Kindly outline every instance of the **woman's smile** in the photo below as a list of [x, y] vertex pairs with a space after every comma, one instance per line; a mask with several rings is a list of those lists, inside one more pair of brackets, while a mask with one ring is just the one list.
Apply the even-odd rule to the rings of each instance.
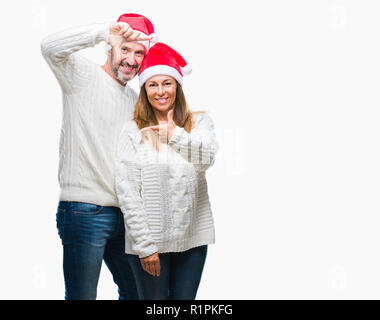
[[154, 99], [158, 102], [158, 103], [163, 105], [167, 103], [168, 102], [168, 98], [167, 97], [165, 98], [160, 98], [162, 97]]

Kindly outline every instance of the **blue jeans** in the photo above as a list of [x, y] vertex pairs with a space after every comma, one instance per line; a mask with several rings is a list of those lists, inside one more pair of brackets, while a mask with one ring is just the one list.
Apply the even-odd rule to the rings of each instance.
[[58, 206], [56, 217], [58, 232], [63, 244], [63, 266], [65, 285], [65, 299], [86, 300], [92, 300], [96, 299], [98, 281], [103, 259], [113, 276], [113, 280], [117, 284], [119, 292], [119, 299], [127, 300], [134, 299], [138, 299], [136, 284], [124, 250], [125, 246], [125, 233], [123, 216], [119, 208], [115, 207], [105, 207], [93, 204], [77, 202], [61, 201]]
[[143, 300], [195, 300], [196, 295], [199, 285], [207, 253], [207, 245], [203, 245], [183, 252], [159, 253], [160, 263], [160, 277], [152, 276], [143, 269], [138, 255], [127, 254], [131, 267], [135, 277], [139, 298]]

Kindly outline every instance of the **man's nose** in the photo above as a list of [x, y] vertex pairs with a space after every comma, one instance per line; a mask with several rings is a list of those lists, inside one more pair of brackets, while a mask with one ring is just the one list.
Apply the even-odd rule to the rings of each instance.
[[136, 64], [135, 56], [134, 53], [127, 53], [124, 58], [124, 60], [126, 60], [128, 64], [132, 66]]

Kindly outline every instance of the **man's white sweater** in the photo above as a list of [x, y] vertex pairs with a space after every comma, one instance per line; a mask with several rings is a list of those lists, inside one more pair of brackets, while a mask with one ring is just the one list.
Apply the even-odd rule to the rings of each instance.
[[58, 177], [61, 189], [60, 201], [75, 201], [91, 203], [103, 206], [119, 206], [116, 195], [114, 174], [115, 166], [115, 156], [119, 134], [124, 124], [132, 118], [137, 95], [128, 85], [124, 87], [117, 82], [98, 65], [80, 55], [77, 51], [86, 48], [95, 46], [99, 42], [108, 40], [109, 24], [96, 24], [67, 30], [47, 37], [42, 41], [41, 46], [42, 53], [58, 81], [61, 87], [63, 96], [63, 119], [60, 139], [59, 152], [60, 156]]

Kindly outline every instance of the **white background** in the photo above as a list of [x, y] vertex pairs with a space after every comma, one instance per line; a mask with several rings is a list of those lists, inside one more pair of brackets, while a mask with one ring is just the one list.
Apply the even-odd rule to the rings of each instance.
[[[125, 1], [33, 0], [2, 2], [0, 10], [1, 55], [0, 136], [1, 144], [0, 299], [62, 299], [64, 295], [62, 264], [62, 249], [54, 223], [59, 191], [57, 178], [59, 133], [61, 122], [61, 95], [59, 85], [40, 54], [40, 41], [46, 35], [66, 28], [99, 22], [114, 21], [121, 13], [134, 12], [146, 15], [153, 23], [162, 40], [177, 49], [193, 66], [193, 73], [185, 78], [184, 90], [192, 109], [208, 110], [215, 121], [220, 147], [216, 165], [208, 171], [209, 190], [216, 226], [216, 244], [210, 248], [197, 299], [380, 299], [379, 217], [380, 165], [380, 99], [379, 95], [380, 75], [379, 17], [380, 5], [378, 1], [277, 0], [247, 1], [239, 0], [175, 1], [163, 0]], [[117, 292], [109, 270], [103, 265], [98, 291], [98, 299], [117, 299]], [[105, 62], [104, 43], [82, 52], [101, 65]], [[136, 79], [130, 84], [137, 89]]]

